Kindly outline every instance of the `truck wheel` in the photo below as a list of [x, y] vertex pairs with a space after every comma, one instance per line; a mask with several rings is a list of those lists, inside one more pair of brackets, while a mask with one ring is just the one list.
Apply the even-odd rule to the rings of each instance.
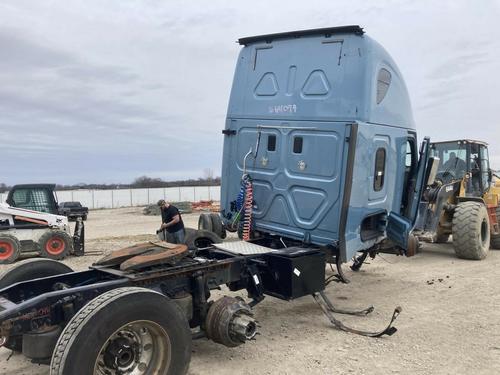
[[436, 234], [434, 239], [434, 243], [444, 243], [448, 242], [450, 234]]
[[488, 213], [485, 206], [481, 203], [468, 201], [458, 204], [453, 217], [453, 224], [452, 228], [453, 244], [457, 257], [464, 259], [477, 260], [484, 259], [487, 255], [490, 244], [490, 229]]
[[203, 213], [201, 214], [200, 214], [198, 222], [198, 229], [212, 232], [213, 231], [213, 227], [211, 218], [209, 213]]
[[57, 260], [62, 260], [70, 254], [72, 250], [72, 240], [69, 235], [65, 232], [57, 230], [52, 230], [43, 234], [40, 238], [38, 242], [38, 246], [40, 253], [41, 257]]
[[164, 295], [147, 289], [134, 287], [126, 287], [109, 291], [95, 298], [82, 308], [70, 321], [59, 338], [53, 353], [50, 368], [50, 375], [127, 374], [141, 374], [162, 375], [187, 374], [191, 355], [191, 334], [187, 320], [177, 305]]
[[0, 264], [9, 264], [15, 262], [19, 258], [21, 251], [21, 245], [18, 239], [12, 235], [4, 234], [0, 234]]
[[[491, 248], [496, 249], [500, 249], [500, 234], [498, 235], [491, 235], [491, 242], [490, 244]], [[500, 223], [500, 206], [496, 208], [496, 214], [498, 222]]]
[[[45, 259], [27, 259], [29, 260], [22, 261], [0, 275], [0, 290], [16, 283], [28, 280], [73, 272], [71, 268], [64, 264], [53, 260]], [[4, 345], [7, 348], [14, 351], [21, 352], [22, 350], [22, 336], [11, 336]]]
[[491, 248], [496, 250], [500, 249], [500, 235], [492, 235], [491, 238], [491, 244], [490, 242]]
[[204, 230], [195, 230], [190, 228], [186, 228], [185, 243], [190, 250], [195, 250], [201, 248], [208, 247], [215, 243], [221, 243], [223, 240], [214, 233], [210, 231]]
[[211, 221], [213, 230], [212, 231], [216, 234], [222, 239], [226, 238], [227, 234], [224, 226], [221, 219], [220, 215], [216, 213], [211, 213], [210, 216]]

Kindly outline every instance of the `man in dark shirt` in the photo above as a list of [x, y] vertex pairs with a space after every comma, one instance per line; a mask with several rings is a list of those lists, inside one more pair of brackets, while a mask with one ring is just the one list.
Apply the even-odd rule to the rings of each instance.
[[[164, 200], [161, 200], [157, 202], [160, 207], [162, 219], [162, 223], [159, 231], [165, 232], [166, 231], [170, 234], [168, 242], [172, 242], [177, 244], [184, 243], [185, 235], [184, 225], [180, 214], [177, 208]], [[167, 240], [166, 234], [162, 239]]]

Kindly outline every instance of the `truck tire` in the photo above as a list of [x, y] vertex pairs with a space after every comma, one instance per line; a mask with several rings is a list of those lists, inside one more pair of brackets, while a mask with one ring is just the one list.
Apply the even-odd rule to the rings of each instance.
[[211, 217], [209, 213], [204, 213], [200, 214], [198, 222], [198, 230], [203, 230], [213, 232], [213, 228], [212, 221]]
[[485, 258], [488, 254], [490, 243], [490, 230], [488, 213], [486, 208], [483, 203], [467, 201], [458, 204], [453, 217], [452, 227], [453, 245], [458, 258], [474, 260], [480, 260]]
[[[496, 249], [500, 249], [500, 234], [498, 235], [491, 235], [491, 240], [490, 244], [491, 248]], [[496, 212], [497, 220], [500, 224], [500, 206], [496, 208]]]
[[72, 240], [66, 232], [58, 230], [52, 230], [43, 234], [38, 241], [38, 248], [42, 257], [55, 260], [61, 260], [67, 257], [72, 251]]
[[200, 248], [208, 247], [215, 243], [221, 243], [223, 240], [214, 233], [210, 231], [204, 230], [197, 230], [189, 228], [186, 228], [185, 243], [188, 247], [188, 249], [192, 250], [196, 250]]
[[[27, 259], [29, 260], [22, 261], [0, 275], [0, 290], [16, 283], [28, 280], [45, 277], [58, 275], [73, 272], [73, 270], [68, 266], [62, 263], [53, 260], [45, 259]], [[4, 345], [8, 349], [18, 352], [22, 352], [22, 336], [11, 336]]]
[[97, 297], [84, 306], [70, 321], [59, 338], [53, 353], [50, 366], [50, 375], [83, 375], [94, 374], [131, 373], [133, 369], [142, 374], [169, 375], [186, 374], [188, 369], [191, 356], [191, 334], [187, 319], [178, 306], [168, 298], [161, 294], [147, 289], [134, 287], [125, 287], [109, 291]]
[[18, 239], [12, 235], [6, 234], [0, 234], [0, 264], [9, 264], [15, 262], [19, 258], [21, 251], [21, 245]]
[[220, 215], [216, 213], [210, 213], [210, 217], [212, 225], [213, 230], [212, 231], [218, 236], [223, 239], [226, 238], [227, 234], [224, 226], [221, 219]]
[[447, 243], [449, 239], [450, 235], [448, 234], [441, 234], [437, 233], [435, 236], [434, 241], [434, 243]]
[[0, 289], [2, 289], [19, 282], [33, 279], [63, 274], [73, 272], [73, 270], [68, 266], [62, 263], [48, 259], [28, 259], [19, 262], [14, 266], [0, 275]]

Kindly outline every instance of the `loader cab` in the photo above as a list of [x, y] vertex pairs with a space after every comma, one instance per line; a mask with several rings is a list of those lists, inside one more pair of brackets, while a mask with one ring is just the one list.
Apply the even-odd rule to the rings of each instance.
[[437, 156], [440, 160], [436, 178], [445, 184], [464, 180], [465, 196], [481, 197], [484, 193], [488, 191], [491, 185], [491, 174], [489, 164], [488, 146], [485, 142], [470, 140], [453, 140], [455, 141], [437, 142], [431, 143], [431, 152], [432, 156]]
[[9, 191], [6, 201], [10, 206], [20, 208], [58, 215], [58, 204], [55, 192], [55, 184], [23, 184], [13, 186]]

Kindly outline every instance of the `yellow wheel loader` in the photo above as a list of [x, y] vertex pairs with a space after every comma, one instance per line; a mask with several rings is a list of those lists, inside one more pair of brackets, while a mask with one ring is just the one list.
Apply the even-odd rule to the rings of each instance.
[[447, 242], [451, 234], [456, 255], [460, 258], [479, 260], [486, 257], [490, 247], [500, 250], [500, 232], [499, 223], [500, 209], [499, 205], [500, 189], [500, 180], [490, 169], [487, 143], [480, 141], [464, 139], [451, 141], [435, 142], [431, 144], [431, 157], [438, 158], [437, 169], [427, 173], [435, 173], [434, 183], [427, 187], [420, 202], [419, 213], [414, 233], [420, 240], [439, 243]]

